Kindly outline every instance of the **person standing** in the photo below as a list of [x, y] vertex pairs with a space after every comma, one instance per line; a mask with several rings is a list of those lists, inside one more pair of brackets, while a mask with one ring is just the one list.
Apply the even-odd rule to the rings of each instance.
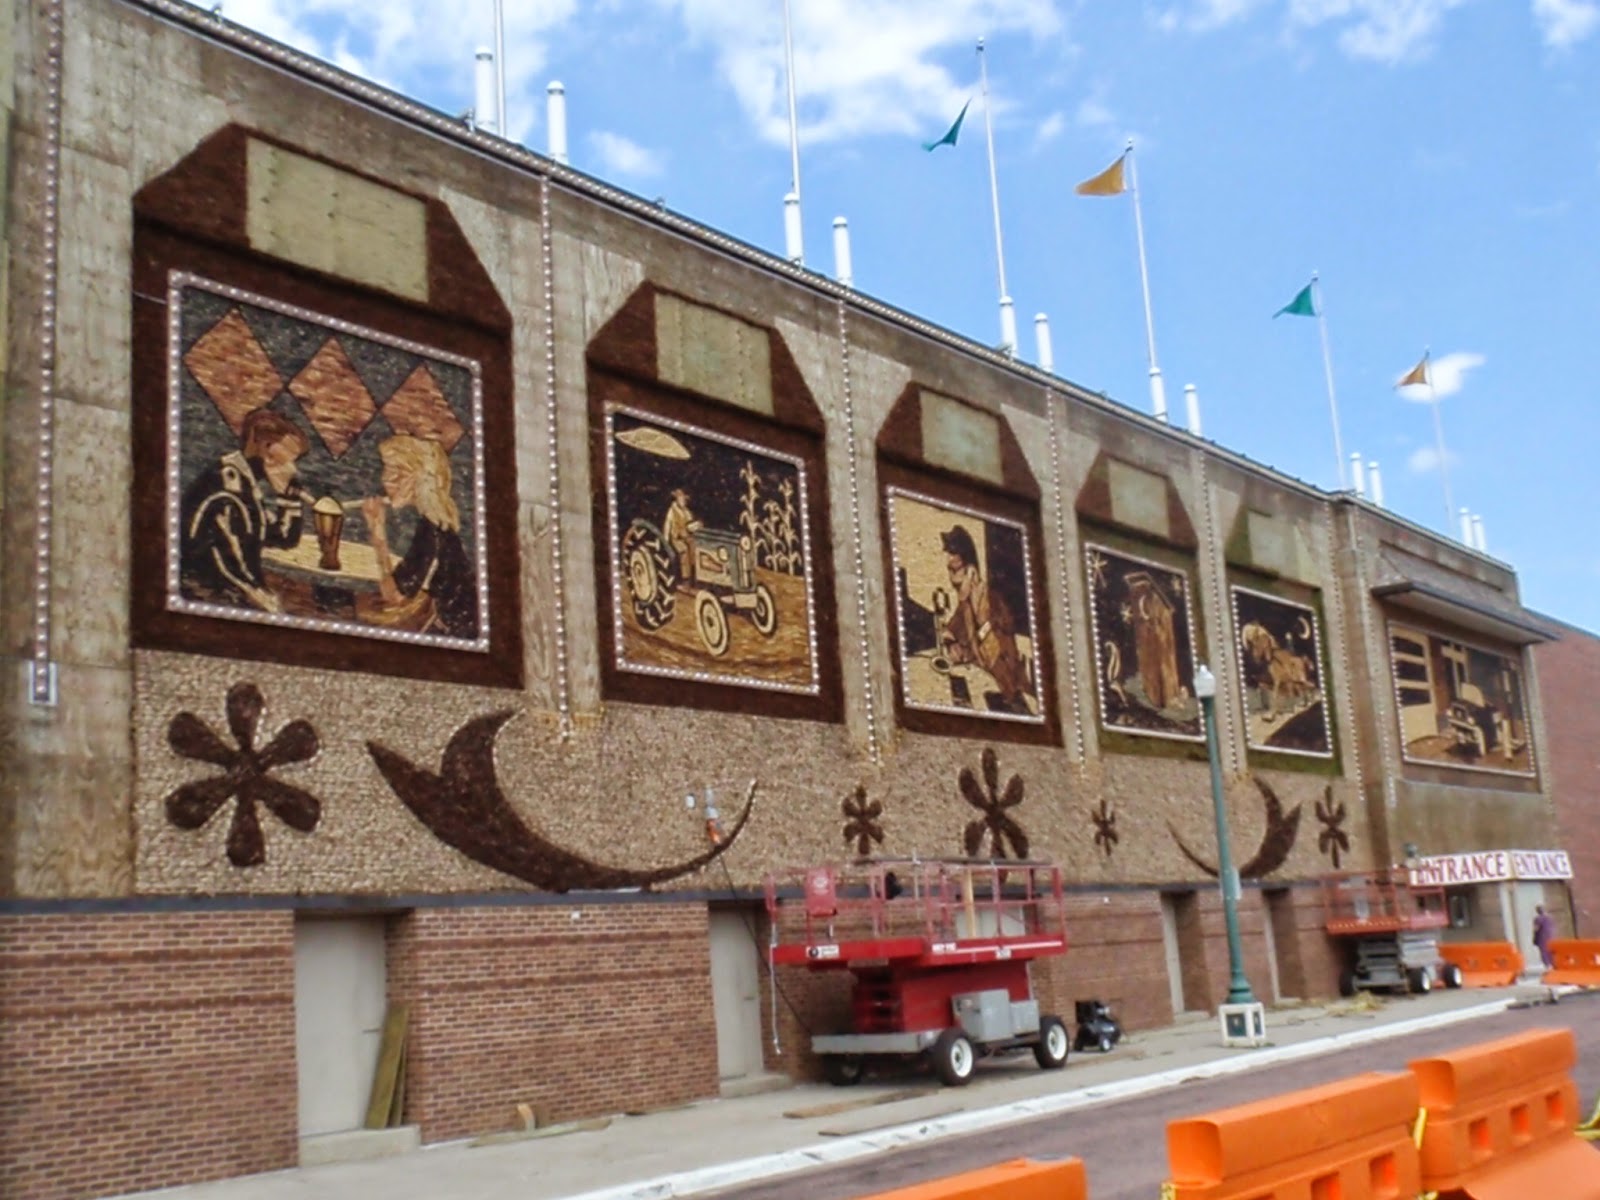
[[1544, 968], [1549, 969], [1555, 965], [1551, 945], [1554, 934], [1554, 920], [1546, 911], [1543, 905], [1538, 905], [1533, 923], [1532, 939], [1539, 952]]

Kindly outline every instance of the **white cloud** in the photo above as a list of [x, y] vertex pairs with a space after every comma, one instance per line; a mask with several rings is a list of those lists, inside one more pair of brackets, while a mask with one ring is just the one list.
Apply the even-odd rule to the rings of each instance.
[[1430, 359], [1428, 365], [1428, 376], [1432, 386], [1412, 385], [1397, 388], [1401, 398], [1421, 403], [1429, 403], [1435, 397], [1442, 398], [1461, 392], [1468, 372], [1486, 363], [1485, 355], [1473, 352], [1455, 352]]
[[[1468, 0], [1288, 0], [1283, 6], [1283, 29], [1286, 37], [1327, 26], [1338, 30], [1337, 43], [1347, 56], [1392, 65], [1426, 56], [1446, 15]], [[1153, 21], [1163, 31], [1208, 32], [1232, 25], [1277, 6], [1274, 0], [1192, 0], [1157, 13]], [[1592, 7], [1592, 0], [1534, 0], [1535, 8]]]
[[[1440, 460], [1438, 450], [1432, 446], [1424, 446], [1412, 452], [1407, 459], [1408, 470], [1414, 474], [1428, 474], [1438, 471]], [[1447, 449], [1444, 460], [1449, 468], [1459, 467], [1461, 460], [1456, 453]]]
[[1081, 127], [1094, 129], [1113, 127], [1117, 123], [1115, 115], [1104, 101], [1103, 94], [1098, 90], [1080, 102], [1075, 112], [1075, 122]]
[[643, 178], [660, 175], [665, 167], [661, 154], [642, 146], [622, 135], [606, 131], [596, 131], [589, 135], [589, 143], [603, 167], [612, 173]]
[[[974, 35], [1021, 34], [1038, 40], [1060, 34], [1063, 25], [1054, 0], [943, 0], [939, 5], [912, 5], [899, 0], [810, 0], [791, 7], [797, 97], [802, 139], [813, 144], [867, 134], [891, 134], [937, 138], [979, 87]], [[762, 138], [774, 144], [787, 144], [788, 132], [782, 9], [778, 4], [731, 3], [727, 0], [654, 0], [657, 5], [680, 16], [692, 39], [712, 47], [719, 71]], [[991, 59], [991, 87], [1003, 109], [1003, 69]], [[962, 65], [953, 72], [940, 61], [965, 51]]]
[[1591, 0], [1532, 0], [1533, 18], [1546, 45], [1556, 50], [1565, 50], [1593, 34], [1600, 25], [1600, 5]]
[[1039, 125], [1035, 134], [1035, 145], [1042, 145], [1052, 141], [1059, 137], [1065, 129], [1066, 119], [1063, 113], [1056, 111], [1048, 115]]

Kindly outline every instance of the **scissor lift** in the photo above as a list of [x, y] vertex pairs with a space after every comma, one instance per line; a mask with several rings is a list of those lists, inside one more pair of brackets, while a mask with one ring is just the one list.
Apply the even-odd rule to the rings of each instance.
[[1427, 994], [1436, 980], [1453, 989], [1462, 985], [1460, 966], [1442, 961], [1438, 952], [1437, 930], [1449, 924], [1442, 887], [1412, 884], [1408, 872], [1398, 869], [1327, 876], [1322, 880], [1325, 927], [1329, 935], [1347, 942], [1346, 960], [1338, 981], [1341, 995], [1348, 997], [1360, 990], [1385, 989]]
[[970, 1080], [979, 1057], [1031, 1048], [1041, 1068], [1064, 1067], [1069, 1051], [1068, 1029], [1057, 1015], [1040, 1015], [1028, 972], [1031, 960], [1064, 953], [1067, 947], [1060, 869], [1047, 863], [949, 860], [873, 860], [850, 865], [813, 866], [766, 879], [766, 901], [773, 931], [772, 964], [849, 971], [853, 977], [850, 1032], [812, 1036], [812, 1047], [830, 1081], [841, 1086], [860, 1082], [870, 1059], [923, 1054], [944, 1083], [958, 1086]]

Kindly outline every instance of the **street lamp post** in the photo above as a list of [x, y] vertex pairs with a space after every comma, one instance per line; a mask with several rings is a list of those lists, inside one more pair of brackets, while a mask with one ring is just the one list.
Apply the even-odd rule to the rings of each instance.
[[1223, 904], [1230, 963], [1230, 982], [1226, 1003], [1230, 1005], [1252, 1005], [1257, 1003], [1243, 968], [1242, 942], [1238, 924], [1237, 905], [1239, 881], [1233, 865], [1229, 830], [1223, 790], [1215, 715], [1216, 678], [1204, 664], [1195, 671], [1194, 689], [1201, 706], [1206, 737], [1218, 848], [1218, 865], [1222, 883]]

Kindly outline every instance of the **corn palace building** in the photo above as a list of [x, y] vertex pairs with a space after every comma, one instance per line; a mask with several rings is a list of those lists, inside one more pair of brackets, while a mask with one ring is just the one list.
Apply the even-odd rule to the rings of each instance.
[[165, 0], [4, 0], [3, 472], [0, 556], [0, 1193], [72, 1198], [287, 1167], [321, 1138], [363, 1126], [379, 1059], [404, 1050], [387, 1116], [431, 1143], [512, 1127], [521, 1104], [541, 1122], [679, 1104], [767, 1073], [813, 1073], [805, 1035], [844, 1019], [839, 979], [767, 972], [762, 882], [771, 871], [867, 856], [1050, 859], [1065, 871], [1071, 951], [1035, 971], [1044, 1011], [1099, 997], [1135, 1029], [1217, 1004], [1228, 974], [1197, 667], [1215, 672], [1220, 759], [1240, 872], [1246, 971], [1263, 999], [1331, 995], [1340, 961], [1322, 926], [1318, 878], [1415, 859], [1447, 885], [1455, 938], [1525, 940], [1533, 903], [1569, 912], [1530, 647], [1551, 635], [1521, 608], [1513, 569], [1359, 499], [1307, 486], [188, 7]]

